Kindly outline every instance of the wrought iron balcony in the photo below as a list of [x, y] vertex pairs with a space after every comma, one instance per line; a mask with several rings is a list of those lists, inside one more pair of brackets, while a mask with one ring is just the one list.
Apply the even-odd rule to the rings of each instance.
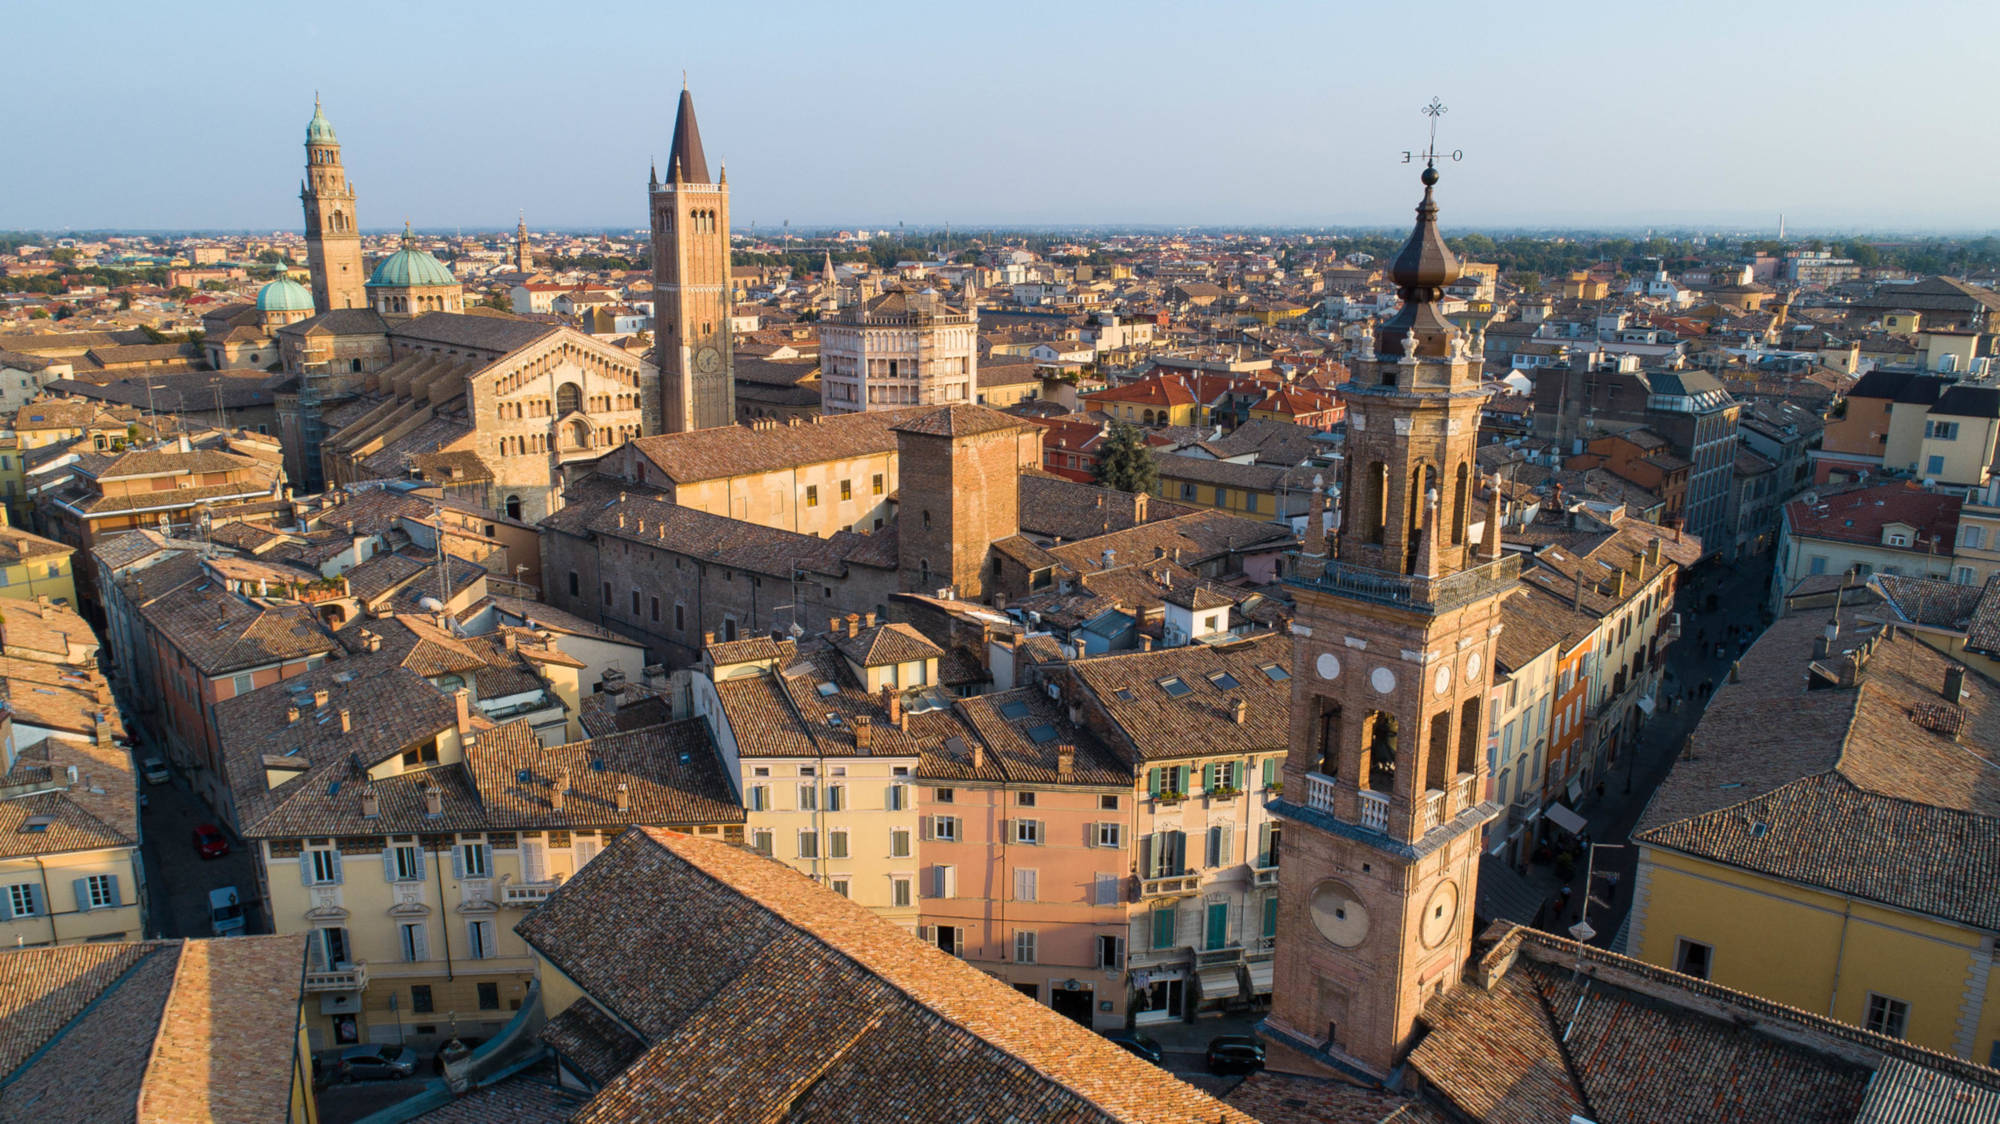
[[1297, 586], [1324, 590], [1352, 598], [1390, 606], [1420, 609], [1435, 613], [1449, 611], [1512, 588], [1518, 582], [1521, 562], [1519, 556], [1510, 554], [1436, 579], [1415, 575], [1407, 575], [1330, 560], [1317, 578], [1298, 577], [1289, 580]]

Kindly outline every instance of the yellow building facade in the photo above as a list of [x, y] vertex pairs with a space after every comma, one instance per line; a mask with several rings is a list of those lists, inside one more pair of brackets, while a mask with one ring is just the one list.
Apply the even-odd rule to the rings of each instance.
[[1645, 919], [1634, 917], [1631, 956], [1857, 1026], [1887, 1032], [1921, 1046], [1988, 1064], [2000, 1061], [2000, 972], [1992, 971], [1995, 936], [1991, 932], [1654, 847], [1642, 846], [1638, 879], [1644, 889]]

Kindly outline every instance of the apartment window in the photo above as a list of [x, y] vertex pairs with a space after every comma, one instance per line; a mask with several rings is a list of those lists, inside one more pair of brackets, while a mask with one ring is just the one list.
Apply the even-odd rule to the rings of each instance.
[[490, 871], [486, 845], [480, 843], [462, 844], [459, 848], [460, 870], [458, 875], [462, 878], [488, 878]]
[[307, 851], [305, 868], [308, 885], [335, 884], [341, 882], [341, 869], [338, 851], [326, 849], [313, 849]]
[[900, 858], [909, 857], [911, 851], [910, 834], [907, 830], [897, 829], [890, 832], [890, 849], [891, 857]]
[[801, 811], [811, 811], [817, 809], [817, 787], [813, 784], [799, 784], [797, 792], [797, 809]]
[[1268, 789], [1277, 787], [1280, 762], [1281, 758], [1271, 757], [1263, 761], [1261, 767], [1261, 781], [1264, 788]]
[[641, 591], [634, 587], [630, 592], [630, 609], [631, 613], [635, 618], [639, 615], [641, 606]]
[[962, 956], [963, 948], [962, 930], [955, 926], [937, 926], [936, 931], [936, 941], [939, 948], [952, 956]]
[[1968, 567], [1957, 567], [1954, 572], [1953, 580], [1956, 584], [1967, 585], [1974, 584], [1974, 571]]
[[247, 694], [254, 689], [253, 675], [247, 673], [232, 676], [232, 696], [239, 696]]
[[907, 877], [892, 877], [891, 882], [892, 896], [892, 907], [905, 908], [912, 905], [912, 890], [911, 879]]
[[602, 586], [602, 601], [605, 606], [610, 606], [612, 603], [612, 588], [610, 582], [604, 582]]
[[771, 857], [774, 851], [772, 830], [757, 830], [752, 833], [752, 848], [758, 853], [766, 857]]
[[852, 490], [851, 481], [846, 480], [842, 480], [839, 485], [840, 489], [840, 499], [843, 501], [849, 501], [852, 497]]
[[831, 830], [828, 836], [828, 857], [832, 859], [845, 859], [849, 857], [848, 842], [848, 832], [844, 830]]
[[806, 490], [806, 506], [809, 508], [816, 508], [819, 504], [817, 485], [809, 485]]
[[935, 840], [943, 842], [957, 842], [959, 838], [959, 826], [957, 816], [938, 816], [933, 818], [932, 825], [932, 836]]
[[1124, 963], [1124, 942], [1122, 938], [1108, 935], [1099, 935], [1096, 939], [1096, 960], [1098, 968], [1109, 971], [1121, 971]]
[[1984, 544], [1984, 527], [1967, 525], [1962, 527], [1960, 533], [1960, 546], [1979, 550]]
[[1017, 867], [1014, 872], [1014, 897], [1016, 901], [1031, 902], [1038, 900], [1038, 870]]
[[84, 909], [112, 908], [120, 904], [118, 894], [116, 876], [101, 874], [80, 879], [79, 908]]
[[948, 788], [937, 788], [934, 793], [934, 799], [940, 803], [951, 803], [955, 801], [955, 790]]
[[800, 859], [815, 859], [819, 858], [818, 838], [817, 834], [810, 830], [802, 830], [798, 833], [797, 854]]
[[885, 487], [884, 474], [873, 474], [872, 481], [872, 494], [878, 496], [884, 495]]
[[1870, 992], [1868, 996], [1864, 1026], [1869, 1031], [1891, 1037], [1902, 1038], [1906, 1030], [1908, 1010], [1907, 1002]]
[[1206, 834], [1207, 844], [1207, 866], [1213, 868], [1233, 865], [1233, 824], [1222, 824], [1209, 827]]
[[1033, 792], [1021, 792], [1017, 794], [1017, 805], [1024, 807], [1031, 807], [1035, 806], [1036, 800], [1036, 794]]
[[831, 880], [830, 887], [837, 894], [843, 897], [850, 897], [850, 880], [845, 878], [838, 878]]
[[479, 1009], [484, 1010], [498, 1010], [500, 1006], [498, 984], [494, 982], [479, 982], [477, 986], [477, 998]]
[[1176, 937], [1176, 909], [1171, 905], [1155, 908], [1152, 913], [1151, 940], [1153, 950], [1164, 950], [1174, 946]]
[[1820, 575], [1825, 573], [1828, 560], [1826, 556], [1812, 555], [1809, 559], [1809, 575]]
[[1032, 930], [1017, 930], [1014, 939], [1014, 961], [1020, 964], [1036, 964], [1037, 942], [1037, 933]]
[[769, 810], [769, 787], [765, 785], [755, 785], [750, 788], [748, 794], [748, 807], [750, 811], [760, 812]]
[[826, 792], [825, 810], [829, 812], [837, 812], [845, 810], [844, 785], [829, 785]]
[[888, 787], [886, 794], [886, 808], [890, 811], [901, 811], [906, 810], [908, 803], [908, 786], [904, 784], [893, 784]]
[[1122, 879], [1116, 873], [1101, 872], [1094, 874], [1092, 897], [1092, 904], [1101, 906], [1118, 904], [1122, 897]]
[[405, 923], [399, 925], [399, 941], [402, 961], [415, 963], [428, 960], [427, 935], [423, 923]]
[[468, 952], [471, 959], [486, 959], [495, 955], [493, 922], [487, 920], [472, 920], [467, 922], [468, 944]]
[[675, 603], [673, 612], [674, 628], [678, 631], [685, 631], [685, 606], [681, 603]]
[[1712, 946], [1680, 937], [1676, 942], [1675, 963], [1675, 970], [1687, 975], [1706, 980], [1710, 978], [1713, 951]]
[[656, 596], [650, 597], [650, 620], [655, 623], [659, 622], [661, 618], [660, 607], [660, 599]]
[[393, 845], [389, 850], [391, 875], [392, 881], [410, 881], [423, 879], [424, 873], [421, 850], [414, 844]]
[[1945, 459], [1942, 455], [1932, 455], [1926, 458], [1926, 476], [1936, 476], [1944, 472]]
[[956, 886], [955, 867], [943, 863], [932, 866], [932, 897], [943, 899], [955, 897]]
[[1116, 795], [1100, 795], [1099, 800], [1099, 809], [1105, 811], [1118, 811], [1120, 798]]
[[1016, 819], [1014, 823], [1013, 840], [1016, 844], [1031, 845], [1040, 845], [1042, 841], [1042, 821], [1026, 819]]
[[1094, 842], [1097, 847], [1118, 848], [1122, 846], [1122, 824], [1114, 822], [1105, 822], [1094, 825]]
[[15, 918], [39, 915], [41, 911], [38, 905], [38, 887], [33, 883], [17, 883], [7, 886], [7, 896], [8, 916]]
[[411, 1008], [413, 1013], [432, 1013], [434, 1009], [434, 999], [431, 985], [411, 985]]
[[569, 593], [572, 597], [579, 596], [579, 575], [574, 571], [568, 572], [568, 585]]

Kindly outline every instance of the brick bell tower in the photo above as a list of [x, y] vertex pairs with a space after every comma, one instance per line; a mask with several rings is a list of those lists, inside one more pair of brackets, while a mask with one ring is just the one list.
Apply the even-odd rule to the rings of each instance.
[[353, 184], [345, 177], [338, 139], [316, 96], [314, 113], [309, 123], [306, 144], [308, 161], [300, 195], [304, 213], [307, 254], [315, 311], [368, 307]]
[[683, 83], [670, 151], [668, 180], [662, 182], [654, 169], [649, 184], [655, 308], [655, 359], [661, 383], [661, 417], [653, 432], [677, 432], [735, 424], [732, 345], [729, 324], [732, 303], [729, 236], [729, 195], [725, 169], [718, 181], [710, 179], [691, 97]]
[[1480, 542], [1472, 541], [1481, 357], [1438, 307], [1445, 288], [1462, 270], [1435, 226], [1437, 169], [1429, 165], [1414, 230], [1390, 269], [1404, 303], [1381, 329], [1346, 390], [1349, 431], [1342, 514], [1330, 557], [1324, 533], [1314, 527], [1296, 569], [1292, 718], [1282, 797], [1270, 807], [1284, 822], [1273, 1010], [1263, 1029], [1275, 1047], [1351, 1072], [1384, 1076], [1405, 1056], [1424, 1002], [1455, 985], [1469, 951], [1481, 829], [1499, 810], [1487, 800], [1486, 702], [1503, 596], [1518, 583], [1519, 560], [1499, 554], [1498, 522], [1489, 505]]

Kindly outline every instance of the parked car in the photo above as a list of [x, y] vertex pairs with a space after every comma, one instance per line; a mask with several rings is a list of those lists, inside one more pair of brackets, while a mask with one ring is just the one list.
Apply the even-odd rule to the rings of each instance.
[[1136, 1056], [1155, 1065], [1163, 1065], [1163, 1050], [1157, 1041], [1140, 1033], [1128, 1031], [1120, 1031], [1107, 1034], [1107, 1039]]
[[[469, 1050], [476, 1050], [487, 1041], [484, 1037], [461, 1035], [457, 1039]], [[444, 1072], [444, 1064], [441, 1047], [439, 1052], [433, 1055], [432, 1071], [441, 1076]]]
[[226, 886], [209, 892], [209, 901], [212, 936], [223, 937], [244, 934], [247, 921], [238, 892], [234, 886]]
[[142, 760], [141, 767], [142, 774], [147, 784], [162, 784], [170, 781], [172, 775], [163, 759], [157, 756], [150, 756]]
[[416, 1069], [418, 1056], [412, 1048], [391, 1044], [372, 1044], [352, 1047], [342, 1051], [338, 1068], [338, 1079], [344, 1081], [383, 1079], [403, 1079], [412, 1076]]
[[1238, 1073], [1245, 1074], [1257, 1072], [1265, 1065], [1265, 1048], [1256, 1038], [1245, 1035], [1222, 1035], [1211, 1039], [1206, 1052], [1207, 1067], [1212, 1072], [1220, 1074]]
[[193, 828], [193, 840], [195, 848], [202, 859], [218, 858], [229, 854], [231, 849], [228, 839], [215, 824], [205, 823]]

